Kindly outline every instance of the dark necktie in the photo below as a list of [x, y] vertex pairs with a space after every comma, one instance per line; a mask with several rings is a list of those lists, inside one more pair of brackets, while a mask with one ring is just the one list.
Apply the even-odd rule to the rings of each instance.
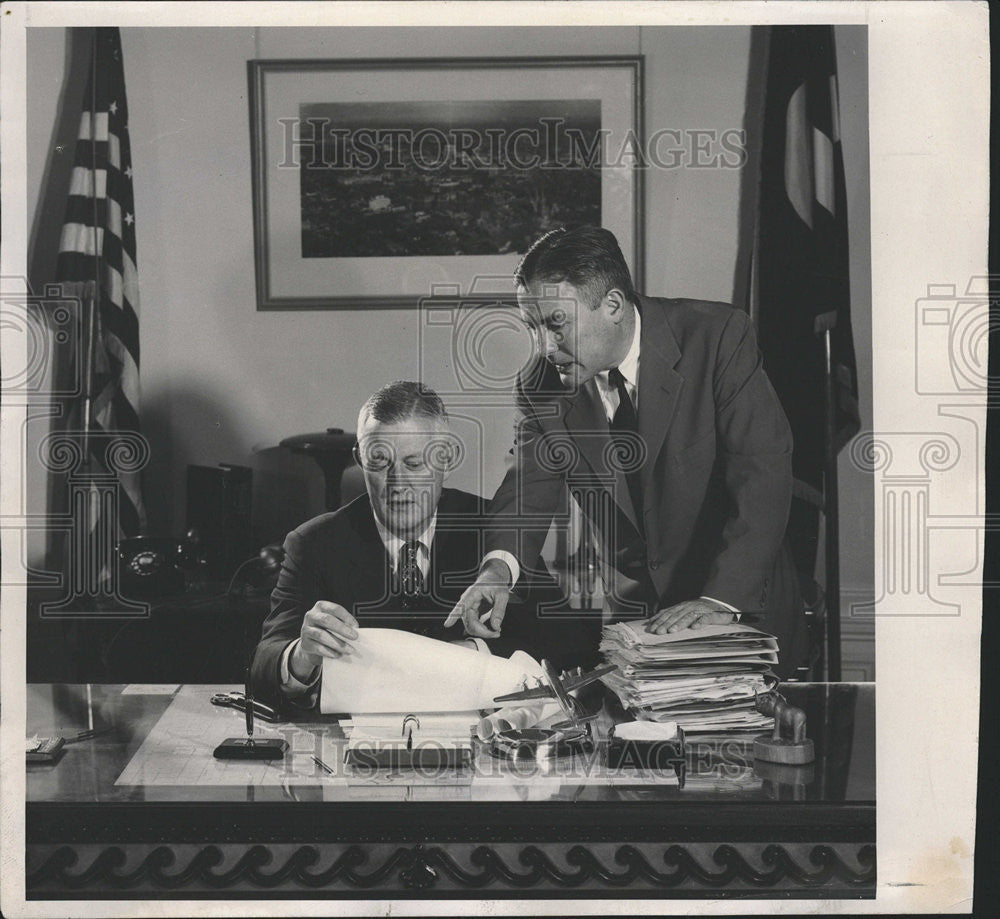
[[[616, 388], [619, 398], [619, 404], [610, 423], [611, 436], [617, 445], [620, 460], [626, 468], [635, 464], [629, 461], [638, 455], [638, 447], [634, 440], [638, 437], [638, 418], [623, 376], [617, 367], [609, 371], [609, 383]], [[637, 467], [625, 473], [629, 492], [640, 528], [641, 533], [643, 529], [643, 500], [640, 469]]]
[[397, 571], [401, 591], [404, 601], [414, 602], [421, 598], [424, 593], [424, 579], [418, 563], [418, 556], [419, 550], [422, 545], [419, 541], [411, 540], [402, 545], [399, 551]]

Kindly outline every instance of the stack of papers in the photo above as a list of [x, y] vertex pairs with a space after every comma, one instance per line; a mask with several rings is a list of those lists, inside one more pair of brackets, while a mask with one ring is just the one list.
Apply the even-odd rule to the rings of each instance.
[[646, 620], [609, 624], [603, 632], [600, 648], [606, 661], [619, 668], [601, 678], [639, 721], [676, 722], [688, 739], [753, 737], [773, 727], [773, 719], [755, 711], [754, 694], [766, 692], [776, 681], [770, 669], [777, 663], [778, 648], [776, 638], [739, 622], [657, 635], [646, 631]]

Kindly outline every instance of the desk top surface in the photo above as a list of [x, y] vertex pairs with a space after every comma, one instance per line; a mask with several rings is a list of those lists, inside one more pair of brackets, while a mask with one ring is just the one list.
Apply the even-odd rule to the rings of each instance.
[[[873, 684], [786, 684], [780, 688], [791, 704], [804, 708], [817, 759], [811, 766], [782, 772], [754, 762], [749, 747], [740, 744], [699, 742], [688, 746], [686, 786], [680, 789], [672, 770], [608, 770], [603, 760], [602, 729], [593, 756], [518, 766], [494, 759], [485, 748], [477, 747], [472, 768], [423, 774], [411, 770], [354, 772], [344, 764], [345, 726], [331, 719], [276, 725], [259, 724], [259, 735], [285, 737], [290, 747], [283, 761], [266, 764], [215, 761], [211, 751], [225, 737], [245, 737], [242, 713], [210, 704], [212, 693], [236, 687], [29, 684], [27, 688], [27, 735], [71, 737], [88, 728], [111, 728], [107, 734], [67, 746], [61, 760], [53, 765], [28, 765], [27, 799], [30, 804], [70, 803], [323, 802], [339, 804], [399, 801], [452, 802], [596, 801], [647, 804], [673, 802], [787, 803], [872, 806], [875, 798], [875, 687]], [[334, 771], [332, 776], [315, 764], [316, 756]]]

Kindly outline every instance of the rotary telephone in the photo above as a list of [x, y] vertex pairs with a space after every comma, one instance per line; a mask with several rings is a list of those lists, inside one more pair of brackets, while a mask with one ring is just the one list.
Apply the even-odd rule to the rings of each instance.
[[183, 592], [186, 584], [186, 573], [195, 571], [199, 565], [201, 545], [196, 534], [189, 533], [183, 540], [167, 536], [141, 536], [122, 539], [117, 545], [117, 557], [120, 589], [125, 596], [142, 598], [154, 596], [167, 596]]
[[[141, 536], [123, 539], [117, 545], [117, 558], [120, 588], [124, 596], [138, 598], [170, 596], [184, 592], [189, 577], [204, 581], [206, 560], [205, 546], [197, 527], [192, 527], [183, 539], [164, 536]], [[238, 575], [243, 575], [243, 581], [259, 589], [271, 590], [285, 556], [281, 545], [271, 544], [265, 546], [236, 569], [229, 589], [233, 590]]]

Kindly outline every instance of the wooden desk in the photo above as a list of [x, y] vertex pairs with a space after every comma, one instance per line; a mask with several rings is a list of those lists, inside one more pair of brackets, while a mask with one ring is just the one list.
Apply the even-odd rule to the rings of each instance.
[[[122, 686], [106, 685], [85, 686], [38, 684], [28, 686], [28, 733], [68, 735], [89, 726], [114, 725], [113, 734], [71, 746], [56, 766], [28, 766], [26, 819], [28, 899], [125, 898], [464, 898], [589, 897], [628, 898], [810, 897], [873, 898], [875, 881], [875, 805], [874, 686], [870, 684], [787, 684], [783, 689], [790, 702], [805, 708], [818, 757], [811, 770], [793, 777], [770, 774], [735, 746], [690, 751], [686, 788], [627, 777], [614, 783], [568, 779], [542, 787], [510, 781], [499, 796], [474, 778], [462, 792], [418, 785], [355, 788], [318, 781], [269, 785], [115, 785], [116, 780], [172, 702], [172, 695], [122, 695]], [[327, 721], [309, 728], [330, 738], [339, 728]], [[207, 738], [194, 757], [210, 757], [214, 740]], [[196, 687], [206, 700], [216, 687]], [[220, 719], [234, 714], [218, 708]]]

